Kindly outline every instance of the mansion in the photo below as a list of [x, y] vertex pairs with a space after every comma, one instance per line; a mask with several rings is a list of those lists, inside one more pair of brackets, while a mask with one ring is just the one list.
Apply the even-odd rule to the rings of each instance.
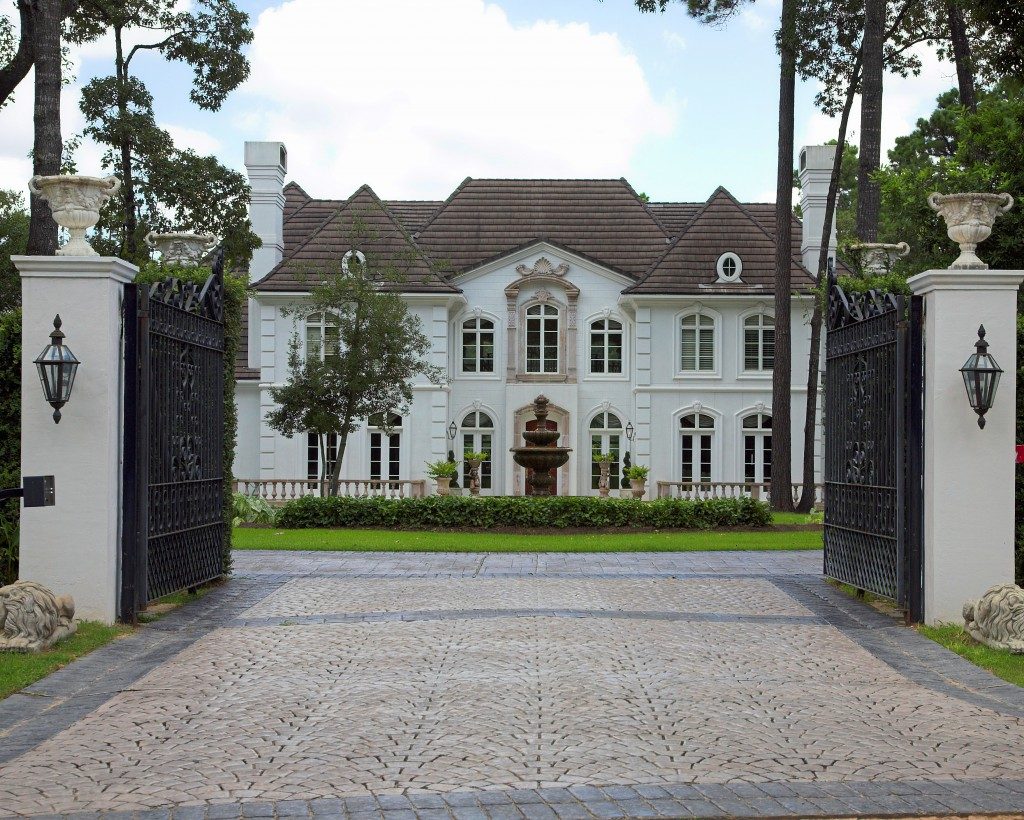
[[[365, 184], [345, 200], [312, 199], [296, 182], [285, 183], [288, 156], [281, 142], [252, 142], [245, 145], [245, 162], [252, 187], [251, 221], [263, 244], [253, 257], [249, 275], [254, 288], [237, 363], [238, 443], [234, 472], [239, 479], [305, 480], [319, 476], [321, 455], [316, 436], [286, 438], [265, 424], [271, 387], [287, 380], [289, 341], [296, 332], [308, 350], [319, 351], [332, 332], [330, 317], [301, 312], [311, 275], [356, 258], [401, 271], [403, 297], [431, 342], [430, 362], [447, 370], [447, 384], [416, 383], [409, 411], [378, 427], [371, 422], [349, 437], [341, 475], [346, 479], [425, 480], [427, 463], [474, 450], [491, 454], [480, 470], [482, 494], [523, 494], [528, 478], [511, 457], [541, 392], [551, 401], [549, 419], [561, 433], [560, 444], [574, 449], [554, 488], [557, 495], [597, 495], [599, 470], [592, 452], [613, 453], [611, 487], [617, 489], [623, 459], [649, 467], [652, 494], [657, 482], [767, 482], [771, 476], [774, 261], [774, 204], [740, 202], [720, 187], [704, 202], [646, 202], [625, 179], [467, 179], [444, 201], [383, 201]], [[792, 237], [792, 428], [794, 481], [801, 476], [805, 391], [813, 288], [834, 146], [809, 146], [800, 151], [801, 220], [794, 217]], [[352, 247], [353, 227], [368, 227], [359, 247]], [[465, 466], [458, 483], [466, 487]]]

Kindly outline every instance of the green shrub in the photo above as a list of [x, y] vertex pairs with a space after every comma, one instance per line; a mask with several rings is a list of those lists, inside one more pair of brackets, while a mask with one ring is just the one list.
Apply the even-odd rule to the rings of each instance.
[[447, 478], [451, 479], [457, 477], [458, 473], [458, 466], [456, 462], [445, 460], [441, 460], [434, 462], [426, 462], [428, 476], [435, 479], [442, 478]]
[[[21, 486], [20, 452], [21, 352], [21, 308], [0, 313], [0, 488], [11, 488]], [[0, 585], [12, 582], [17, 579], [18, 565], [18, 536], [20, 504], [17, 499], [0, 502]]]
[[276, 519], [277, 511], [264, 499], [257, 496], [252, 496], [241, 493], [234, 493], [232, 499], [232, 526], [236, 527], [242, 524], [256, 524], [273, 525]]
[[590, 497], [553, 497], [549, 498], [436, 496], [414, 499], [327, 497], [308, 496], [286, 503], [278, 513], [277, 526], [283, 528], [481, 528], [507, 527], [516, 528], [612, 528], [705, 529], [729, 526], [764, 527], [771, 525], [771, 514], [767, 504], [749, 498], [696, 501], [663, 499], [647, 502], [625, 499], [602, 499]]
[[649, 474], [649, 467], [642, 465], [634, 465], [626, 469], [626, 475], [631, 481], [646, 482]]

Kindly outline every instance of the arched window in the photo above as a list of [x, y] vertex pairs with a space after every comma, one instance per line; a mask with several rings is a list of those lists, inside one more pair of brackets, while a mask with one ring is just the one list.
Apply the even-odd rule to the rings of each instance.
[[700, 313], [694, 313], [681, 317], [680, 322], [680, 370], [684, 372], [711, 372], [715, 370], [714, 320], [712, 316]]
[[744, 371], [772, 371], [774, 364], [775, 330], [774, 317], [769, 314], [760, 313], [746, 317], [744, 321], [744, 338], [743, 342], [744, 356]]
[[329, 313], [316, 313], [307, 315], [305, 329], [306, 357], [318, 357], [323, 361], [340, 356], [340, 338], [337, 317]]
[[623, 370], [623, 341], [622, 322], [608, 317], [591, 322], [590, 327], [590, 368], [592, 374], [621, 374]]
[[748, 483], [765, 483], [771, 481], [772, 421], [771, 415], [766, 413], [753, 413], [742, 418], [742, 426], [744, 461], [744, 481]]
[[685, 415], [680, 419], [681, 439], [681, 481], [688, 483], [705, 483], [712, 480], [713, 454], [712, 446], [715, 429], [715, 420], [712, 415], [697, 412]]
[[387, 426], [384, 422], [384, 415], [376, 414], [369, 419], [370, 441], [370, 479], [375, 480], [383, 480], [396, 481], [400, 479], [402, 417], [396, 414], [389, 414]]
[[489, 319], [479, 317], [466, 320], [462, 324], [462, 371], [467, 374], [486, 373], [494, 373], [495, 339], [494, 322]]
[[[492, 450], [494, 426], [493, 419], [484, 411], [473, 411], [465, 416], [461, 424], [462, 446], [463, 454], [470, 452], [484, 452], [488, 454], [489, 458], [481, 463], [479, 474], [480, 490], [488, 490], [492, 488]], [[463, 486], [467, 488], [470, 486], [469, 466], [463, 459]]]
[[[593, 456], [603, 453], [610, 453], [613, 457], [609, 469], [609, 488], [614, 490], [620, 488], [621, 469], [621, 446], [622, 424], [618, 416], [611, 412], [600, 412], [592, 420], [590, 424], [591, 448]], [[600, 465], [596, 458], [592, 458], [592, 471], [591, 490], [599, 490], [600, 470]]]
[[559, 311], [557, 307], [547, 304], [536, 304], [526, 310], [526, 373], [559, 373]]

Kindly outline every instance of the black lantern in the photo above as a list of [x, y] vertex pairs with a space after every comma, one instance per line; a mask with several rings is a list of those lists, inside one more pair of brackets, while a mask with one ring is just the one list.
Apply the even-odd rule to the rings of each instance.
[[631, 442], [634, 438], [635, 434], [635, 429], [631, 422], [627, 422], [625, 429], [625, 433], [627, 440]]
[[985, 413], [992, 408], [999, 381], [1003, 371], [988, 352], [988, 344], [985, 340], [986, 331], [983, 325], [978, 330], [979, 339], [976, 343], [976, 352], [970, 356], [960, 371], [962, 375], [972, 409], [978, 414], [978, 426], [983, 429], [985, 425]]
[[452, 421], [449, 426], [447, 431], [447, 435], [448, 439], [452, 441], [456, 438], [457, 432], [457, 427], [456, 422]]
[[70, 398], [77, 370], [80, 363], [69, 348], [63, 344], [64, 334], [61, 330], [61, 320], [59, 314], [54, 318], [54, 330], [50, 335], [51, 341], [34, 361], [36, 365], [46, 401], [54, 408], [53, 418], [56, 424], [60, 422], [61, 416], [60, 408], [64, 406]]

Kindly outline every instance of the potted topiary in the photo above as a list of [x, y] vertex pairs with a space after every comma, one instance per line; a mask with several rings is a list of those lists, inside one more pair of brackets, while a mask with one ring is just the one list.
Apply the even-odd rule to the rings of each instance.
[[649, 467], [640, 465], [635, 465], [627, 468], [626, 475], [630, 482], [632, 493], [634, 499], [640, 499], [644, 496], [646, 482], [649, 472]]
[[472, 496], [479, 496], [480, 491], [479, 480], [479, 469], [482, 463], [489, 459], [489, 453], [485, 452], [477, 452], [472, 451], [463, 453], [465, 462], [469, 464], [470, 468], [469, 479], [470, 477], [470, 491]]
[[436, 481], [437, 490], [437, 494], [441, 496], [449, 495], [450, 483], [457, 475], [458, 469], [456, 462], [442, 460], [440, 461], [426, 463], [428, 475]]
[[600, 473], [598, 489], [600, 498], [609, 498], [609, 485], [610, 467], [611, 463], [615, 461], [615, 456], [611, 453], [605, 453], [595, 450], [593, 453], [593, 460], [599, 465]]

